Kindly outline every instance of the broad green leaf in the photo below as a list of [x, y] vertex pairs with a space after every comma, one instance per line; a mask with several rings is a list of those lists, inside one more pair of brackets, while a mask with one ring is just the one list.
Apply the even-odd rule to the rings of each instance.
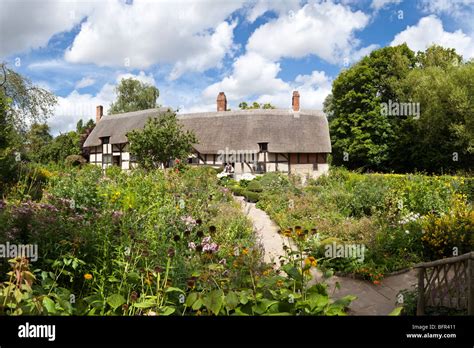
[[391, 316], [400, 316], [402, 311], [403, 311], [403, 307], [397, 307], [388, 315]]
[[160, 308], [160, 315], [167, 316], [168, 316], [174, 313], [175, 312], [175, 308], [167, 306]]
[[172, 292], [177, 292], [185, 294], [185, 293], [186, 292], [181, 289], [174, 287], [168, 287], [165, 292], [167, 293]]
[[45, 296], [42, 301], [43, 305], [47, 310], [49, 314], [55, 314], [56, 312], [55, 303], [50, 298]]
[[261, 315], [267, 312], [268, 309], [272, 306], [279, 303], [279, 302], [274, 300], [262, 299], [257, 305], [253, 306], [254, 310], [254, 312]]
[[347, 295], [337, 300], [334, 304], [339, 304], [345, 307], [349, 306], [351, 302], [357, 299], [357, 297], [352, 295]]
[[197, 301], [198, 297], [198, 293], [196, 292], [192, 292], [187, 296], [185, 304], [188, 307], [190, 307]]
[[141, 308], [141, 309], [153, 307], [156, 305], [156, 302], [149, 301], [145, 301], [143, 302], [138, 302], [133, 304], [133, 307], [137, 308]]
[[328, 296], [317, 294], [311, 294], [313, 295], [309, 296], [307, 302], [309, 303], [311, 311], [315, 310], [317, 308], [320, 310], [329, 303], [329, 299]]
[[118, 294], [112, 294], [114, 295], [110, 295], [107, 299], [107, 302], [114, 310], [125, 303], [126, 303], [126, 300], [122, 295]]
[[235, 292], [231, 291], [225, 297], [225, 304], [227, 309], [230, 310], [236, 308], [240, 301], [239, 298]]
[[203, 303], [202, 299], [200, 298], [199, 298], [193, 303], [192, 308], [194, 310], [198, 310], [202, 307]]
[[224, 295], [222, 290], [218, 289], [220, 290], [214, 290], [203, 296], [203, 303], [206, 308], [210, 311], [216, 315], [218, 315], [223, 304]]

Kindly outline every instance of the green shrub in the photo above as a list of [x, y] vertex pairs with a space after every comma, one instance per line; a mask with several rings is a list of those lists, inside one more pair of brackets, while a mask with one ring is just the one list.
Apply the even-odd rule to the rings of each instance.
[[246, 189], [248, 190], [246, 191], [257, 192], [261, 192], [263, 191], [263, 187], [262, 186], [257, 180], [252, 180], [248, 185]]
[[247, 190], [243, 192], [243, 194], [247, 200], [247, 201], [255, 203], [259, 201], [260, 197], [260, 194], [257, 192], [249, 191]]
[[236, 186], [231, 186], [230, 189], [235, 195], [239, 196], [243, 196], [243, 194], [245, 190], [246, 189], [239, 187], [241, 186], [234, 185]]
[[461, 195], [457, 195], [452, 201], [452, 211], [448, 214], [443, 214], [439, 216], [435, 214], [431, 213], [426, 216], [423, 222], [423, 235], [421, 239], [428, 250], [430, 257], [434, 259], [453, 256], [453, 252], [456, 250], [458, 255], [474, 250], [474, 210], [468, 205], [465, 202]]

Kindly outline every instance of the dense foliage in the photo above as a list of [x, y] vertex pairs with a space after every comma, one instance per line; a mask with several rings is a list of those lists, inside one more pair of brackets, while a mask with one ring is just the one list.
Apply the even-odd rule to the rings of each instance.
[[134, 111], [149, 109], [157, 107], [157, 99], [159, 95], [159, 90], [152, 85], [145, 83], [133, 78], [128, 78], [126, 79], [122, 79], [116, 88], [117, 100], [110, 105], [109, 114], [116, 114]]
[[[299, 225], [304, 232], [317, 228], [317, 236], [308, 241], [307, 248], [311, 249], [314, 257], [321, 258], [321, 265], [346, 273], [350, 273], [378, 282], [384, 274], [409, 267], [418, 262], [427, 261], [469, 252], [474, 249], [474, 180], [470, 178], [447, 176], [432, 177], [421, 175], [377, 174], [359, 174], [342, 169], [333, 168], [328, 176], [323, 176], [316, 180], [311, 180], [307, 186], [302, 186], [295, 177], [288, 177], [274, 173], [269, 173], [248, 183], [238, 185], [231, 182], [226, 183], [235, 193], [245, 195], [250, 186], [259, 187], [261, 192], [256, 193], [257, 205], [266, 211], [284, 232]], [[365, 252], [362, 263], [354, 257], [329, 257], [325, 254], [326, 246], [333, 243], [344, 245], [363, 245]], [[256, 199], [251, 195], [250, 200]]]
[[177, 160], [186, 160], [191, 152], [193, 144], [197, 144], [197, 139], [192, 131], [184, 130], [181, 124], [179, 124], [175, 112], [169, 111], [157, 117], [149, 119], [143, 129], [137, 129], [132, 131], [127, 134], [128, 139], [130, 142], [130, 151], [136, 158], [137, 162], [142, 168], [149, 169], [159, 168], [160, 166], [169, 167], [170, 161]]
[[353, 169], [361, 168], [368, 170], [405, 172], [424, 171], [439, 173], [461, 170], [470, 170], [474, 165], [474, 110], [474, 62], [466, 62], [452, 49], [433, 46], [422, 52], [414, 53], [405, 45], [382, 48], [373, 52], [354, 65], [340, 73], [333, 84], [332, 93], [325, 101], [325, 109], [329, 116], [331, 139], [333, 147], [333, 163]]
[[0, 314], [99, 315], [267, 315], [285, 314], [343, 315], [353, 297], [346, 297], [337, 301], [330, 300], [326, 286], [323, 282], [306, 287], [305, 278], [312, 262], [299, 269], [300, 262], [289, 256], [287, 269], [288, 275], [277, 274], [270, 265], [262, 263], [261, 250], [256, 242], [251, 225], [228, 190], [218, 185], [215, 171], [208, 168], [191, 168], [183, 167], [179, 170], [134, 171], [128, 174], [112, 167], [104, 177], [99, 167], [86, 166], [66, 171], [49, 171], [44, 168], [37, 168], [45, 179], [44, 194], [35, 201], [28, 188], [11, 192], [7, 200], [0, 201], [0, 242], [38, 244], [39, 258], [35, 262], [19, 257], [1, 262]]

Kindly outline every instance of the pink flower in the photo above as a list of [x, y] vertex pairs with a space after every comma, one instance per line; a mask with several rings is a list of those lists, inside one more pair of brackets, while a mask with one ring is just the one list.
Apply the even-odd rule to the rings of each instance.
[[219, 247], [216, 243], [212, 243], [208, 244], [205, 244], [203, 247], [203, 252], [216, 253], [218, 251]]
[[208, 237], [204, 237], [201, 243], [203, 246], [210, 243], [211, 241], [211, 236], [206, 236]]

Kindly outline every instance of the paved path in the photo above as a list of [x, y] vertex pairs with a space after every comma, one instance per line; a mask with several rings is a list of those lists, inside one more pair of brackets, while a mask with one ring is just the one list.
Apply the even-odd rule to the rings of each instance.
[[[388, 315], [395, 307], [399, 291], [405, 289], [410, 289], [417, 283], [416, 270], [410, 270], [408, 272], [384, 278], [380, 285], [375, 285], [369, 282], [357, 279], [335, 276], [324, 280], [328, 285], [328, 288], [332, 298], [336, 299], [350, 294], [357, 296], [357, 299], [350, 304], [349, 311], [349, 315]], [[284, 243], [288, 243], [278, 234], [278, 227], [263, 210], [257, 208], [254, 203], [249, 203], [244, 201], [243, 197], [234, 197], [240, 203], [245, 214], [249, 217], [253, 224], [255, 231], [264, 250], [264, 261], [268, 263], [274, 263], [277, 268], [280, 264], [279, 257], [285, 254], [283, 248]], [[317, 282], [323, 280], [322, 276], [320, 271], [314, 269], [312, 282]], [[337, 281], [340, 286], [338, 290], [336, 286]]]
[[279, 257], [285, 254], [283, 247], [284, 244], [288, 245], [284, 238], [278, 233], [278, 227], [263, 210], [257, 208], [255, 203], [247, 203], [242, 196], [237, 196], [233, 197], [240, 203], [245, 214], [249, 217], [253, 224], [254, 230], [257, 236], [258, 241], [262, 246], [264, 250], [264, 261], [267, 263], [273, 263], [276, 267], [280, 267], [280, 262]]

